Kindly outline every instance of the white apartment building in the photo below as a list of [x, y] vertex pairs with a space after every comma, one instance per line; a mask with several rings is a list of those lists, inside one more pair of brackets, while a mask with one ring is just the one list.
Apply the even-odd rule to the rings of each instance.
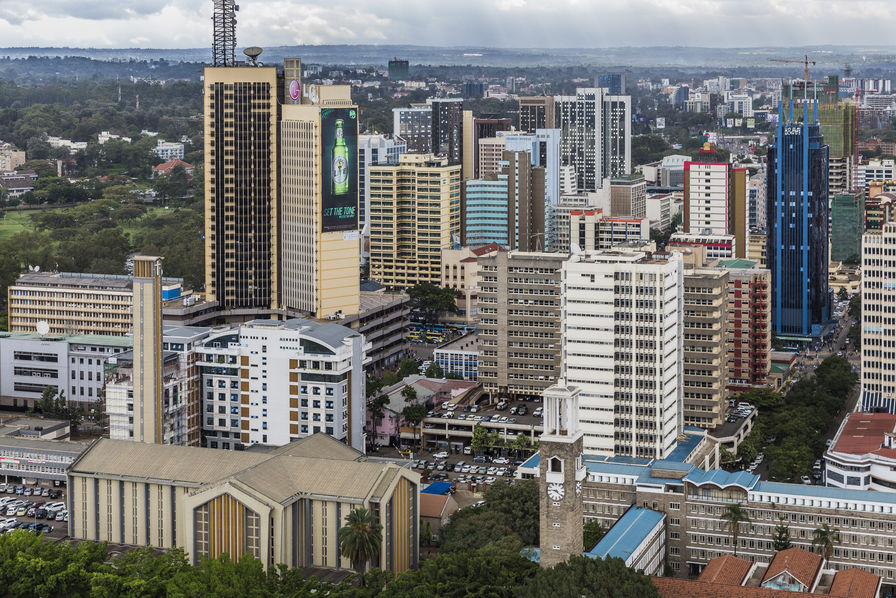
[[729, 233], [729, 165], [720, 163], [686, 162], [685, 171], [689, 173], [689, 185], [685, 188], [684, 215], [685, 230], [695, 234], [725, 235]]
[[571, 385], [580, 388], [579, 419], [584, 435], [584, 451], [589, 454], [664, 459], [676, 447], [676, 439], [682, 431], [683, 271], [682, 258], [676, 254], [657, 254], [606, 251], [572, 255], [563, 266], [561, 283], [562, 377]]
[[861, 409], [886, 405], [892, 413], [896, 400], [896, 342], [892, 337], [896, 328], [896, 315], [893, 311], [896, 300], [896, 223], [885, 223], [880, 233], [865, 233], [862, 238], [861, 325]]
[[857, 165], [857, 184], [859, 189], [865, 188], [869, 183], [877, 181], [891, 181], [896, 180], [896, 160], [891, 159], [871, 160], [867, 163]]
[[211, 335], [201, 346], [198, 364], [202, 373], [202, 409], [204, 444], [211, 448], [236, 449], [255, 445], [281, 446], [300, 438], [323, 432], [361, 451], [365, 449], [363, 426], [365, 415], [365, 380], [363, 370], [367, 346], [363, 336], [350, 329], [335, 323], [322, 324], [305, 319], [293, 319], [288, 321], [257, 320]]

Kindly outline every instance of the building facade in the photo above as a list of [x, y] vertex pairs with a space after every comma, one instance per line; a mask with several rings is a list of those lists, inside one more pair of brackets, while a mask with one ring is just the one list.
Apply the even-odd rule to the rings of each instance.
[[563, 264], [561, 296], [562, 355], [562, 376], [566, 383], [579, 388], [579, 423], [584, 434], [584, 449], [588, 454], [663, 459], [674, 449], [682, 427], [683, 277], [683, 264], [679, 254], [650, 254], [635, 252], [606, 251], [573, 255]]
[[893, 258], [896, 241], [896, 223], [884, 223], [879, 233], [866, 232], [862, 237], [861, 324], [861, 380], [862, 402], [873, 401], [881, 405], [889, 405], [889, 412], [895, 412], [896, 398], [896, 352], [892, 338], [892, 306], [896, 298], [896, 262]]
[[419, 475], [390, 463], [369, 462], [358, 452], [320, 434], [272, 452], [256, 451], [225, 452], [202, 448], [131, 443], [105, 439], [90, 446], [68, 469], [69, 511], [68, 536], [82, 540], [152, 547], [159, 549], [182, 548], [192, 564], [198, 564], [201, 557], [217, 558], [225, 553], [235, 560], [245, 555], [255, 556], [266, 570], [277, 565], [345, 570], [353, 565], [340, 551], [338, 533], [352, 509], [366, 507], [383, 526], [382, 541], [375, 567], [397, 573], [418, 566]]
[[479, 257], [480, 284], [478, 337], [480, 353], [479, 376], [485, 391], [490, 394], [492, 403], [503, 397], [515, 399], [540, 396], [543, 391], [557, 380], [560, 368], [560, 269], [567, 256], [553, 253], [501, 252]]
[[431, 131], [432, 137], [430, 151], [434, 155], [446, 157], [449, 165], [461, 165], [463, 158], [464, 137], [463, 132], [463, 98], [434, 98], [426, 101], [431, 105], [431, 114], [432, 120]]
[[[277, 67], [207, 67], [204, 72], [205, 246], [205, 289], [209, 299], [217, 301], [223, 309], [268, 309], [277, 308], [279, 295], [278, 168], [278, 110]], [[252, 143], [244, 142], [251, 137]]]
[[569, 239], [564, 250], [561, 243], [559, 251], [570, 251], [572, 243], [581, 251], [592, 251], [609, 249], [615, 246], [632, 242], [640, 242], [647, 243], [650, 239], [648, 219], [616, 218], [604, 217], [601, 210], [571, 210], [569, 214]]
[[767, 189], [767, 265], [772, 274], [772, 317], [774, 330], [779, 336], [805, 339], [820, 334], [821, 326], [830, 319], [830, 299], [828, 285], [828, 189], [827, 172], [828, 148], [825, 144], [814, 112], [816, 103], [804, 102], [802, 123], [795, 120], [792, 107], [786, 119], [780, 107], [775, 143], [769, 147]]
[[531, 133], [541, 129], [551, 129], [555, 128], [555, 119], [554, 96], [542, 96], [538, 97], [519, 97], [519, 130], [525, 132]]
[[460, 166], [449, 166], [447, 159], [426, 155], [405, 154], [397, 166], [371, 166], [370, 171], [371, 182], [370, 247], [370, 278], [390, 287], [406, 288], [421, 282], [439, 283], [441, 276], [441, 250], [451, 245], [453, 235], [456, 239], [460, 235], [461, 199]]
[[728, 294], [727, 303], [728, 321], [727, 366], [728, 370], [727, 385], [731, 391], [765, 387], [770, 370], [771, 336], [771, 273], [752, 260], [721, 260], [720, 265], [728, 271]]
[[842, 262], [850, 261], [858, 264], [861, 254], [861, 242], [864, 231], [865, 209], [864, 193], [860, 193], [835, 195], [831, 201], [830, 211], [831, 225], [830, 260]]
[[196, 350], [202, 383], [203, 444], [209, 448], [242, 449], [255, 445], [280, 446], [317, 433], [324, 433], [361, 451], [365, 448], [363, 427], [365, 404], [363, 365], [366, 356], [363, 336], [339, 324], [319, 324], [310, 320], [293, 319], [288, 321], [257, 320], [233, 329], [210, 335]]
[[629, 217], [637, 219], [642, 219], [647, 217], [646, 199], [647, 195], [646, 181], [642, 175], [633, 174], [622, 176], [615, 176], [610, 183], [610, 215], [614, 217]]
[[393, 109], [393, 136], [405, 139], [407, 146], [407, 152], [416, 153], [430, 153], [432, 145], [432, 106], [428, 104], [412, 104], [412, 106]]
[[368, 222], [368, 215], [370, 199], [370, 183], [367, 171], [370, 165], [389, 164], [398, 164], [399, 156], [407, 151], [407, 144], [405, 140], [377, 134], [363, 134], [358, 136], [358, 177], [359, 199], [358, 209], [359, 229], [364, 230]]

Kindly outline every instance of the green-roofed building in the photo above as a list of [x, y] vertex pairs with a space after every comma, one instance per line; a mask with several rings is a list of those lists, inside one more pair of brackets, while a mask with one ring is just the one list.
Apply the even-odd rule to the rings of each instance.
[[863, 193], [835, 195], [831, 203], [831, 232], [830, 255], [831, 261], [845, 262], [858, 261], [861, 254], [861, 238], [864, 231], [865, 202]]

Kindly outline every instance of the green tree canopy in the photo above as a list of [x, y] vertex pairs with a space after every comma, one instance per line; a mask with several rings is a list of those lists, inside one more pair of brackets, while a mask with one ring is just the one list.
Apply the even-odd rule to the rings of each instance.
[[549, 569], [540, 569], [523, 590], [520, 595], [525, 598], [576, 598], [585, 597], [602, 598], [606, 597], [621, 598], [659, 598], [660, 595], [648, 577], [628, 568], [621, 558], [597, 559], [574, 555], [566, 562], [560, 563]]

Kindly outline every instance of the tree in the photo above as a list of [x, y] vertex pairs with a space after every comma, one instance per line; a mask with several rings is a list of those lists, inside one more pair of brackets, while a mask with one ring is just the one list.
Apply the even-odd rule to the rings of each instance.
[[577, 598], [583, 596], [623, 598], [660, 598], [658, 591], [647, 576], [628, 568], [620, 557], [603, 559], [574, 555], [566, 562], [560, 563], [549, 569], [540, 569], [519, 595], [525, 598]]
[[445, 313], [458, 313], [456, 302], [459, 295], [458, 290], [440, 287], [431, 283], [420, 283], [408, 289], [410, 313], [429, 325], [437, 322], [440, 314]]
[[750, 523], [751, 520], [746, 509], [742, 507], [741, 502], [727, 506], [721, 515], [723, 528], [731, 533], [734, 547], [734, 556], [737, 556], [737, 547], [739, 536], [741, 523]]
[[361, 585], [364, 586], [364, 574], [368, 564], [379, 556], [382, 540], [382, 525], [375, 521], [372, 513], [365, 508], [361, 507], [350, 510], [346, 519], [346, 523], [338, 532], [338, 536], [341, 553], [351, 560], [352, 567], [361, 574]]
[[428, 378], [443, 378], [445, 375], [443, 370], [437, 361], [433, 361], [427, 368], [425, 371], [425, 376]]
[[849, 294], [846, 288], [845, 287], [841, 287], [837, 295], [839, 300], [844, 301], [848, 299], [849, 298]]
[[778, 523], [775, 528], [772, 539], [773, 549], [777, 552], [793, 547], [790, 539], [789, 528], [786, 524], [786, 519], [784, 515], [778, 515]]
[[596, 546], [605, 533], [605, 531], [599, 520], [595, 519], [589, 519], [584, 523], [583, 530], [583, 546], [586, 551], [590, 550]]
[[64, 395], [64, 391], [57, 392], [56, 386], [49, 386], [44, 389], [41, 398], [38, 403], [38, 407], [43, 415], [48, 418], [61, 419], [69, 422], [72, 429], [77, 430], [78, 426], [83, 422], [84, 416], [84, 410], [82, 406], [77, 404], [73, 405], [67, 402]]
[[414, 387], [406, 384], [402, 390], [402, 395], [407, 403], [414, 403], [417, 399], [417, 392]]
[[405, 406], [402, 412], [402, 416], [405, 421], [414, 428], [415, 442], [419, 442], [419, 428], [420, 424], [427, 415], [428, 411], [426, 406], [421, 404], [410, 404]]
[[841, 543], [840, 531], [836, 528], [831, 528], [827, 523], [823, 523], [822, 526], [813, 530], [813, 535], [812, 544], [814, 548], [818, 548], [818, 550], [825, 560], [829, 560], [833, 552], [835, 545]]
[[488, 433], [485, 427], [478, 422], [477, 421], [474, 425], [471, 441], [471, 448], [473, 452], [477, 454], [481, 452], [481, 450], [487, 446], [488, 442]]

